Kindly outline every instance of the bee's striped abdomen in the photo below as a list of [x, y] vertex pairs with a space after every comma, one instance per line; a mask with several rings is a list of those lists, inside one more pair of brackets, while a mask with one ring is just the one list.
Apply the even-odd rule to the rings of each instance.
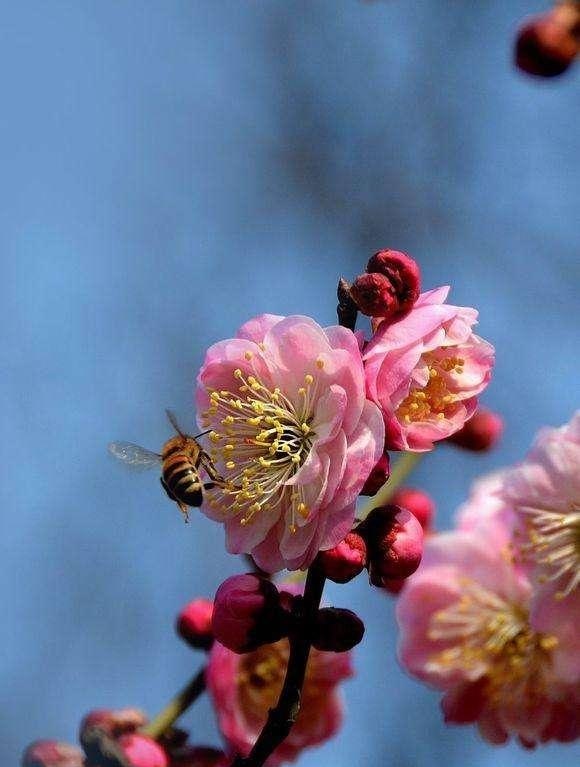
[[192, 507], [200, 507], [203, 499], [202, 492], [202, 487], [197, 468], [197, 463], [199, 450], [192, 449], [191, 441], [179, 436], [171, 439], [164, 446], [162, 454], [162, 476], [165, 487], [175, 500]]

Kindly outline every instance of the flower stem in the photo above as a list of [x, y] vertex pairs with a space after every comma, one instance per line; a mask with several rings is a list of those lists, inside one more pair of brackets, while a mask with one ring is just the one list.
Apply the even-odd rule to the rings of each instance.
[[388, 479], [375, 495], [370, 498], [360, 511], [357, 517], [360, 521], [364, 520], [372, 510], [388, 503], [392, 497], [394, 493], [405, 480], [419, 462], [424, 453], [419, 453], [407, 452], [396, 462]]
[[205, 679], [206, 668], [204, 666], [151, 722], [140, 730], [144, 734], [154, 739], [159, 739], [174, 723], [195, 701], [203, 692], [206, 686]]
[[301, 697], [311, 645], [308, 628], [315, 618], [318, 611], [325, 582], [325, 575], [315, 562], [308, 571], [303, 598], [300, 602], [299, 612], [296, 616], [296, 627], [290, 638], [290, 654], [284, 683], [276, 706], [269, 711], [268, 718], [250, 753], [247, 757], [236, 756], [231, 767], [262, 767], [268, 758], [288, 735], [300, 711]]

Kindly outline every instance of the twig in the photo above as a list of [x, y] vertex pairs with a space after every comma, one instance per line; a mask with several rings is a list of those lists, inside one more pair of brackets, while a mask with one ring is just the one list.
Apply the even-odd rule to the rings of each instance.
[[154, 739], [159, 739], [173, 724], [195, 701], [206, 688], [205, 675], [206, 669], [204, 666], [190, 681], [168, 704], [149, 724], [141, 728], [140, 732]]
[[317, 614], [325, 582], [325, 576], [315, 562], [309, 570], [302, 600], [297, 601], [299, 611], [296, 617], [296, 627], [290, 638], [290, 654], [284, 684], [276, 706], [270, 710], [267, 721], [247, 758], [237, 756], [230, 767], [262, 767], [267, 759], [288, 735], [300, 711], [301, 697], [311, 645], [309, 637], [311, 633], [309, 629]]

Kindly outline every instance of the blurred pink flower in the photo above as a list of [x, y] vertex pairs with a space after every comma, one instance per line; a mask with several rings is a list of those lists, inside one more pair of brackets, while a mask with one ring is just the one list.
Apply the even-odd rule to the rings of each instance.
[[[560, 599], [579, 590], [580, 582], [580, 410], [569, 423], [560, 428], [546, 428], [540, 431], [532, 448], [525, 460], [508, 474], [505, 481], [506, 493], [518, 516], [525, 543], [520, 548], [524, 557], [532, 563], [541, 582], [548, 582], [547, 588]], [[553, 588], [550, 582], [557, 583], [558, 588]]]
[[368, 397], [382, 409], [386, 427], [386, 449], [425, 451], [432, 449], [434, 442], [448, 437], [459, 430], [477, 409], [477, 398], [489, 382], [494, 361], [494, 348], [471, 331], [479, 313], [474, 309], [444, 304], [449, 288], [443, 287], [422, 294], [410, 312], [397, 322], [381, 322], [364, 352], [365, 371]]
[[401, 632], [399, 652], [402, 664], [413, 675], [443, 692], [442, 706], [446, 722], [459, 724], [476, 723], [483, 737], [491, 743], [500, 744], [514, 736], [526, 747], [550, 740], [570, 741], [580, 736], [580, 689], [578, 685], [578, 642], [572, 629], [573, 612], [553, 609], [530, 618], [531, 584], [523, 572], [515, 567], [506, 543], [510, 536], [501, 530], [498, 515], [492, 514], [478, 527], [433, 536], [427, 540], [422, 564], [418, 572], [408, 580], [396, 607]]
[[[264, 645], [249, 654], [238, 655], [216, 642], [210, 653], [206, 677], [208, 689], [216, 712], [219, 727], [229, 746], [243, 755], [247, 755], [266, 722], [269, 710], [276, 704], [283, 682], [287, 666], [289, 648], [288, 641], [284, 639], [274, 644]], [[352, 675], [350, 653], [321, 652], [313, 648], [309, 659], [302, 696], [300, 713], [289, 735], [266, 762], [266, 767], [276, 767], [285, 762], [294, 761], [304, 748], [320, 744], [334, 735], [342, 723], [342, 702], [337, 684]]]
[[339, 326], [323, 329], [309, 317], [262, 315], [241, 326], [236, 338], [219, 342], [209, 349], [198, 377], [197, 404], [201, 428], [212, 429], [210, 454], [228, 482], [223, 488], [216, 487], [203, 504], [203, 512], [225, 525], [227, 550], [233, 553], [251, 553], [259, 566], [270, 572], [307, 567], [320, 549], [332, 548], [344, 538], [353, 524], [356, 499], [367, 477], [383, 452], [384, 430], [379, 408], [365, 398], [364, 372], [357, 339], [351, 331]]

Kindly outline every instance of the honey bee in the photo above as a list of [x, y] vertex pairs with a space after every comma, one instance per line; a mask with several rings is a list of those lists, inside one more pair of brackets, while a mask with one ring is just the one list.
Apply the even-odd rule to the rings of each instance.
[[[161, 484], [170, 499], [176, 502], [187, 523], [189, 507], [200, 507], [203, 500], [203, 490], [209, 490], [216, 486], [223, 486], [226, 482], [217, 471], [211, 458], [197, 440], [209, 432], [204, 432], [195, 436], [182, 432], [173, 413], [167, 409], [168, 419], [177, 433], [163, 445], [161, 454], [153, 452], [132, 443], [124, 442], [111, 442], [108, 447], [110, 453], [130, 468], [137, 470], [146, 470], [161, 465]], [[211, 481], [203, 482], [198, 472], [203, 469]]]

